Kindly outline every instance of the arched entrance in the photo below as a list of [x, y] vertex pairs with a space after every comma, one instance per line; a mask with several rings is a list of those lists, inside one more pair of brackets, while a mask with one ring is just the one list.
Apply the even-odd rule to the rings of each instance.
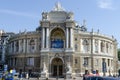
[[51, 66], [52, 70], [51, 68], [52, 72], [52, 76], [55, 77], [62, 77], [63, 75], [63, 62], [60, 58], [56, 57], [58, 58], [54, 58], [52, 61]]

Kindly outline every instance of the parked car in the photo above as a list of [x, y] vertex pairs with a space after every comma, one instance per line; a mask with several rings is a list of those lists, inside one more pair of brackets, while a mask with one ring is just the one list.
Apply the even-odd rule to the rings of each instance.
[[14, 78], [12, 74], [9, 73], [5, 75], [5, 80], [14, 80]]
[[87, 76], [85, 80], [119, 80], [117, 78], [111, 77], [107, 77], [95, 76], [88, 76], [88, 78]]
[[2, 77], [2, 73], [0, 73], [0, 80]]
[[104, 80], [119, 80], [117, 78], [111, 77], [104, 77], [103, 76]]
[[104, 80], [104, 78], [100, 76], [88, 76], [88, 78], [87, 76], [85, 80]]

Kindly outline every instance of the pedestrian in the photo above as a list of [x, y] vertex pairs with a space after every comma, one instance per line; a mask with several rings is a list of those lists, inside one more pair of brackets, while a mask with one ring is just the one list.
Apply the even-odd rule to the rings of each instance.
[[2, 79], [3, 80], [5, 80], [5, 72], [3, 72]]
[[85, 78], [85, 74], [83, 74], [83, 80], [87, 80]]

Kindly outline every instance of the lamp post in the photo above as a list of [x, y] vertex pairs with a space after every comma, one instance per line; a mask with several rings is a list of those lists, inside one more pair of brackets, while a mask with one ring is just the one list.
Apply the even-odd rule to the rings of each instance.
[[25, 48], [24, 59], [24, 76], [25, 74], [26, 68], [25, 70], [26, 66], [26, 59], [27, 47], [27, 34], [25, 32], [25, 45], [23, 46], [25, 46], [24, 50]]
[[111, 67], [109, 65], [108, 67], [109, 77], [111, 75], [110, 71]]
[[86, 76], [86, 71], [87, 63], [85, 61], [83, 65], [85, 68], [85, 74]]
[[2, 33], [1, 40], [1, 44], [2, 42], [1, 47], [2, 47], [1, 52], [2, 53], [1, 58], [3, 59], [1, 59], [3, 66], [5, 63], [5, 57], [6, 49], [6, 45], [8, 41], [8, 37], [9, 38], [7, 35], [3, 34]]
[[93, 30], [92, 28], [91, 35], [91, 71], [92, 73], [94, 69], [94, 65], [93, 52]]

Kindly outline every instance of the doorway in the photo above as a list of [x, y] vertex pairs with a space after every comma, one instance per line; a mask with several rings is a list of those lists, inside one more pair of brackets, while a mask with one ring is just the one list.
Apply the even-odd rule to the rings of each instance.
[[63, 75], [63, 61], [59, 58], [54, 58], [52, 61], [51, 67], [52, 65], [51, 69], [52, 67], [51, 71], [52, 69], [52, 76], [55, 77], [62, 77]]

